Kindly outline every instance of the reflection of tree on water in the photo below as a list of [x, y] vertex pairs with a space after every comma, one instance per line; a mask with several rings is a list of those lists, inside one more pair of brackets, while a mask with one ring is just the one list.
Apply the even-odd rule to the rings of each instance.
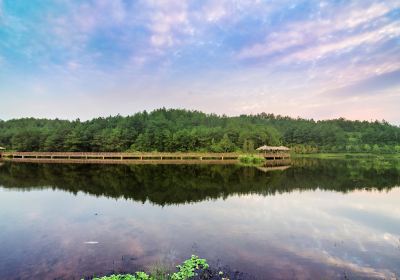
[[233, 165], [93, 165], [6, 163], [0, 167], [0, 184], [6, 188], [30, 189], [51, 187], [76, 193], [80, 191], [94, 195], [112, 197], [121, 197], [144, 202], [147, 200], [160, 205], [185, 203], [194, 202], [221, 197], [225, 198], [234, 194], [246, 194], [255, 193], [263, 195], [270, 195], [298, 190], [312, 190], [319, 189], [346, 192], [358, 189], [389, 189], [400, 184], [400, 162], [384, 163], [373, 161], [356, 161], [299, 159], [292, 162], [292, 167], [284, 170], [273, 170], [265, 173], [253, 167], [245, 167]]

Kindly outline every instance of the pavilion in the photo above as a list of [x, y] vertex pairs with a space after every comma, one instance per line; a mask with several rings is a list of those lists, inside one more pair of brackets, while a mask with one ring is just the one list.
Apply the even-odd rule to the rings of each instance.
[[290, 148], [283, 146], [269, 146], [265, 145], [255, 149], [258, 151], [263, 154], [264, 158], [269, 159], [281, 159], [290, 158]]

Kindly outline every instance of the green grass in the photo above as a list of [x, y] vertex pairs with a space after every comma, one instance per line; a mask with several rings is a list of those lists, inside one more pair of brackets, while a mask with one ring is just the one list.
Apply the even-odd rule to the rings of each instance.
[[331, 159], [338, 159], [359, 158], [372, 158], [376, 159], [379, 158], [396, 159], [400, 159], [400, 154], [385, 154], [363, 153], [311, 153], [309, 154], [292, 154], [293, 159], [294, 158], [310, 158]]
[[243, 155], [239, 156], [239, 162], [243, 165], [250, 165], [248, 166], [257, 165], [262, 165], [265, 161], [265, 160], [262, 156], [254, 155]]
[[170, 274], [166, 274], [165, 271], [161, 272], [157, 269], [157, 271], [150, 275], [144, 272], [137, 272], [134, 274], [116, 275], [104, 276], [99, 278], [99, 277], [92, 278], [92, 280], [162, 280], [166, 279], [171, 280], [184, 280], [189, 279], [197, 275], [196, 271], [206, 269], [209, 267], [205, 259], [201, 259], [194, 255], [189, 259], [185, 260], [182, 264], [177, 266], [178, 271], [174, 273]]

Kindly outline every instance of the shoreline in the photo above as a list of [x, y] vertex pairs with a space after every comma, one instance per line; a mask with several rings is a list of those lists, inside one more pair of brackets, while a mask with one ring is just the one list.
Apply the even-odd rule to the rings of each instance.
[[396, 153], [392, 154], [383, 154], [363, 153], [312, 153], [308, 154], [292, 154], [292, 158], [307, 158], [328, 159], [377, 159], [381, 158], [386, 159], [400, 159], [400, 154]]
[[[63, 163], [113, 163], [126, 164], [175, 164], [231, 164], [242, 163], [255, 164], [259, 165], [260, 163], [269, 162], [273, 163], [290, 159], [290, 153], [266, 153], [253, 155], [241, 153], [195, 153], [191, 152], [185, 153], [180, 152], [176, 153], [126, 153], [98, 152], [4, 152], [0, 154], [0, 159], [5, 161], [22, 162]], [[257, 159], [257, 162], [247, 162], [246, 159]]]
[[[233, 153], [177, 152], [161, 153], [163, 152], [146, 152], [142, 153], [134, 152], [0, 152], [0, 162], [51, 163], [103, 164], [238, 164], [244, 166], [257, 166], [261, 164], [248, 163], [242, 162], [241, 158], [263, 156], [257, 153], [243, 153], [239, 152]], [[359, 159], [374, 160], [378, 159], [395, 160], [400, 160], [400, 154], [383, 154], [361, 153], [319, 153], [301, 154], [291, 153], [289, 157], [281, 158], [279, 156], [274, 159], [265, 159], [263, 163], [268, 166], [273, 166], [286, 165], [292, 159], [310, 158], [321, 159]]]

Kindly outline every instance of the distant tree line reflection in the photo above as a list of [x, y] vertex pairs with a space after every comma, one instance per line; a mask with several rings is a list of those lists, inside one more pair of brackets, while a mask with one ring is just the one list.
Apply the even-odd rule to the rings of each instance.
[[295, 191], [322, 190], [345, 192], [361, 189], [389, 190], [394, 187], [400, 185], [400, 162], [389, 162], [373, 161], [295, 159], [289, 169], [264, 172], [252, 167], [246, 167], [235, 165], [101, 165], [79, 164], [53, 164], [19, 163], [5, 162], [0, 168], [0, 186], [7, 188], [26, 190], [51, 188], [67, 191], [73, 193], [83, 192], [91, 195], [130, 199], [143, 202], [148, 201], [160, 205], [192, 203], [210, 199], [225, 198], [231, 195], [259, 194], [263, 196]]

